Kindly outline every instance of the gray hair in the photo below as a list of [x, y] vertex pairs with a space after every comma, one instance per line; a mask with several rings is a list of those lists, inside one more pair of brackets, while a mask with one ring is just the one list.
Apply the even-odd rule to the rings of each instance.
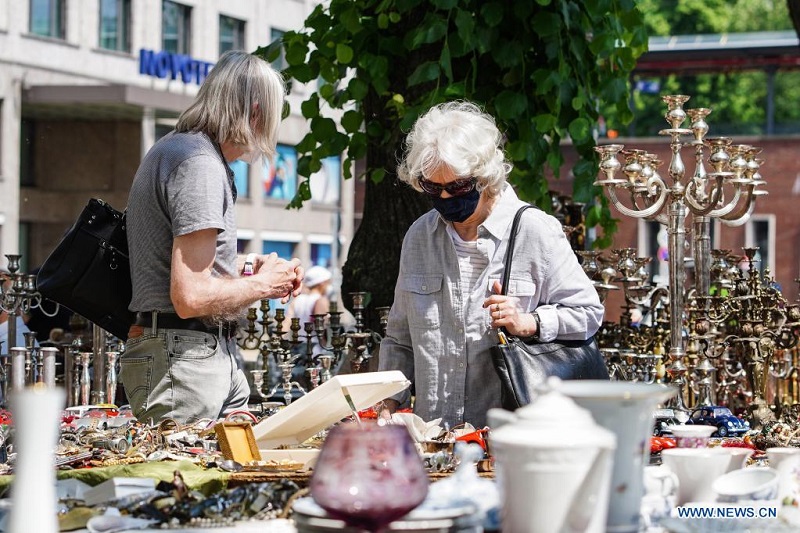
[[271, 160], [276, 153], [277, 133], [282, 116], [284, 97], [286, 91], [283, 77], [263, 60], [246, 52], [233, 50], [225, 53], [221, 56], [202, 85], [194, 102], [179, 117], [176, 127], [177, 132], [202, 131], [219, 143], [233, 143], [247, 151], [256, 150]]
[[496, 196], [501, 190], [512, 167], [506, 158], [502, 148], [503, 137], [492, 116], [484, 112], [475, 104], [464, 101], [455, 101], [437, 105], [418, 118], [405, 140], [405, 155], [398, 165], [398, 175], [400, 180], [405, 182], [418, 191], [422, 190], [419, 184], [419, 178], [427, 178], [445, 165], [459, 178], [478, 177], [477, 190], [488, 190], [491, 196]]

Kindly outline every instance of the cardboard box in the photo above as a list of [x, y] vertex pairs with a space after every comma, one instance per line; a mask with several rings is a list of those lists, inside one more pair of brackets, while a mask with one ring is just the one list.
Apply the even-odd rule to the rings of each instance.
[[263, 420], [252, 428], [261, 456], [265, 459], [265, 451], [283, 446], [299, 445], [322, 430], [351, 415], [353, 410], [360, 410], [373, 406], [378, 402], [396, 394], [409, 387], [410, 383], [402, 372], [395, 370], [334, 376], [329, 380], [271, 416]]

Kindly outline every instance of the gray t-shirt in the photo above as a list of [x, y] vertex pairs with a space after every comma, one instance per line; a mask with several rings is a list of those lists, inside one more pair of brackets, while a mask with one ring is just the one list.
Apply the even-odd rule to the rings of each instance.
[[127, 229], [133, 294], [129, 309], [133, 311], [150, 311], [175, 312], [170, 297], [171, 259], [174, 237], [214, 227], [218, 232], [213, 275], [223, 277], [236, 277], [237, 244], [234, 206], [235, 190], [232, 171], [225, 161], [218, 145], [203, 133], [178, 133], [172, 132], [157, 142], [146, 155], [137, 171], [130, 192], [127, 210]]

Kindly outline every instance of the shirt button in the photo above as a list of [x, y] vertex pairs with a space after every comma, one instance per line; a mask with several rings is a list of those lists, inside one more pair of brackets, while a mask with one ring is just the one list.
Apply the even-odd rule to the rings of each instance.
[[462, 368], [464, 367], [464, 363], [462, 362], [463, 363], [459, 363], [459, 367]]
[[427, 286], [425, 285], [424, 285], [420, 288], [423, 290], [427, 290]]

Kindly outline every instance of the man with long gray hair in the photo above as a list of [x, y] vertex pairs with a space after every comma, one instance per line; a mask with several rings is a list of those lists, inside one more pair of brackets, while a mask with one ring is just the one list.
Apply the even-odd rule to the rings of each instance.
[[237, 364], [235, 337], [237, 320], [243, 309], [256, 300], [279, 298], [285, 301], [299, 293], [303, 272], [299, 259], [283, 260], [274, 254], [252, 257], [252, 265], [237, 257], [235, 211], [236, 189], [229, 163], [239, 159], [249, 161], [274, 157], [285, 92], [283, 78], [265, 61], [242, 51], [231, 51], [222, 55], [201, 87], [194, 103], [179, 117], [175, 130], [157, 142], [143, 159], [132, 184], [127, 211], [127, 227], [133, 294], [129, 309], [137, 313], [121, 362], [120, 378], [135, 416], [143, 421], [171, 418], [183, 423], [204, 418], [214, 419], [247, 407], [250, 391], [244, 374]]

